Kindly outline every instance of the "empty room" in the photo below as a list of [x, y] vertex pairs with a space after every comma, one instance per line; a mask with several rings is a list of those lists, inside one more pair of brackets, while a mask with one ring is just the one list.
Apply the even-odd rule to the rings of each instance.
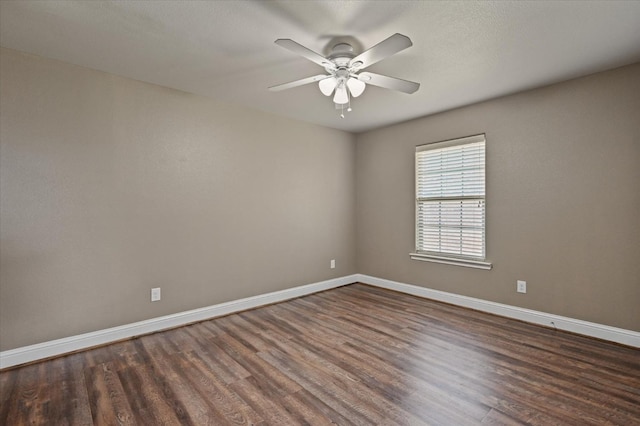
[[354, 1], [0, 0], [0, 425], [640, 425], [640, 1]]

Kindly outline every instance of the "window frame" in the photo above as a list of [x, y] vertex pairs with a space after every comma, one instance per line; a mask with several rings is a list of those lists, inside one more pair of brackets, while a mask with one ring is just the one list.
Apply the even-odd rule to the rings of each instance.
[[[415, 202], [415, 216], [414, 220], [415, 232], [415, 239], [414, 243], [415, 251], [410, 254], [411, 259], [480, 269], [489, 270], [492, 268], [492, 264], [486, 260], [487, 233], [486, 220], [486, 137], [484, 133], [465, 137], [429, 143], [416, 146], [414, 157], [415, 164], [414, 168], [415, 180], [414, 196]], [[483, 256], [479, 257], [444, 252], [422, 251], [418, 250], [420, 226], [419, 228], [419, 209], [420, 203], [424, 203], [426, 197], [419, 197], [418, 191], [419, 187], [418, 153], [424, 151], [433, 150], [476, 143], [484, 142], [484, 161], [483, 165], [484, 169], [484, 192], [482, 196], [475, 196], [432, 197], [435, 200], [439, 199], [444, 200], [462, 201], [472, 199], [476, 200], [481, 199], [484, 205], [482, 228], [482, 248]]]

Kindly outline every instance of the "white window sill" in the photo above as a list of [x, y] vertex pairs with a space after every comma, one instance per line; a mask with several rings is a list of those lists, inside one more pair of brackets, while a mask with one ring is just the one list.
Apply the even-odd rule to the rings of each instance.
[[479, 269], [488, 270], [492, 269], [492, 264], [487, 262], [482, 261], [478, 261], [467, 259], [448, 257], [438, 256], [421, 253], [410, 253], [411, 260], [415, 260], [431, 262], [460, 266], [474, 268]]

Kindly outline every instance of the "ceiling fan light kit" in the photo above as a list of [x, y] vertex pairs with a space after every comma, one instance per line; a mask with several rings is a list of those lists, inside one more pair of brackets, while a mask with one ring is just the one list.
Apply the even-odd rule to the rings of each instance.
[[326, 73], [270, 87], [270, 91], [278, 91], [317, 82], [320, 90], [324, 96], [332, 96], [335, 107], [340, 110], [340, 117], [344, 119], [344, 110], [351, 111], [351, 98], [358, 98], [364, 91], [367, 84], [411, 94], [418, 90], [420, 84], [418, 83], [368, 72], [362, 72], [363, 69], [411, 46], [412, 42], [409, 38], [397, 33], [362, 53], [356, 56], [351, 45], [347, 43], [339, 43], [334, 45], [329, 55], [324, 57], [290, 39], [277, 39], [275, 43], [323, 67]]

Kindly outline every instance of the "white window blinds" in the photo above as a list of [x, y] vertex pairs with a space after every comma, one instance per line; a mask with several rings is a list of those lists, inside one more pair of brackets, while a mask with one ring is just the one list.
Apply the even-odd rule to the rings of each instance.
[[481, 260], [485, 259], [485, 138], [483, 134], [469, 137], [416, 147], [416, 253], [434, 254], [438, 256]]

